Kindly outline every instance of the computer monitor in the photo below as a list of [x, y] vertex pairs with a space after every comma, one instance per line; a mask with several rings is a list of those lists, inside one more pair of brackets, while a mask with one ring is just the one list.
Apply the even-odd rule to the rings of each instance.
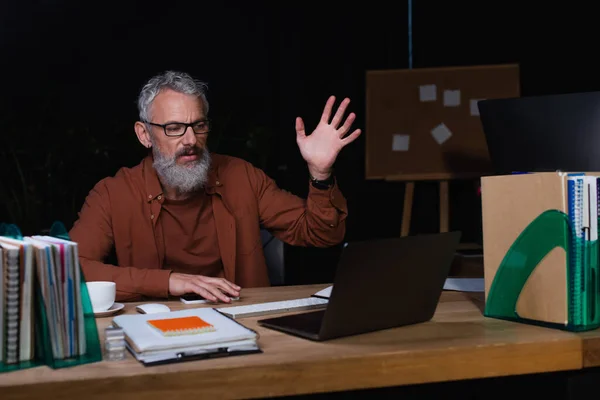
[[477, 103], [491, 161], [495, 174], [510, 174], [516, 172], [571, 171], [600, 171], [600, 92], [585, 92], [579, 93], [561, 94], [515, 98], [482, 100]]

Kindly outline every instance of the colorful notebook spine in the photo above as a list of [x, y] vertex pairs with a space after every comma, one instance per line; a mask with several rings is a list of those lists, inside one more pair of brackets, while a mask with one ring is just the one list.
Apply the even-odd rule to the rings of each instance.
[[597, 312], [599, 299], [597, 282], [598, 274], [598, 178], [583, 174], [571, 174], [567, 176], [568, 186], [568, 210], [570, 226], [570, 235], [568, 265], [569, 324], [576, 330], [584, 330], [594, 327], [600, 326], [600, 319]]
[[569, 302], [569, 320], [576, 326], [583, 324], [583, 312], [582, 307], [584, 303], [581, 298], [584, 290], [584, 281], [583, 244], [582, 214], [583, 206], [583, 179], [581, 175], [573, 176], [568, 176], [568, 214], [570, 225], [570, 242], [568, 262], [568, 280], [569, 286], [568, 290]]

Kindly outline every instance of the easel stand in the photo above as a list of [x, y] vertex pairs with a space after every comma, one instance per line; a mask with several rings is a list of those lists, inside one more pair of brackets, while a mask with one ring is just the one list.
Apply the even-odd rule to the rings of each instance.
[[453, 179], [464, 179], [475, 178], [471, 175], [464, 175], [458, 176], [455, 174], [420, 174], [418, 175], [405, 175], [391, 176], [386, 178], [387, 181], [401, 181], [405, 182], [405, 188], [402, 219], [401, 232], [402, 237], [409, 235], [412, 216], [415, 183], [422, 181], [437, 181], [439, 189], [439, 233], [449, 232], [449, 181]]

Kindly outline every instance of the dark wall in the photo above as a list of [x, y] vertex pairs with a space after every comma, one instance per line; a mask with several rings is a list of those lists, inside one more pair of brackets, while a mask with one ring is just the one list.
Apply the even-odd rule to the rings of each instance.
[[[114, 174], [120, 166], [135, 165], [144, 154], [131, 129], [136, 118], [135, 97], [140, 87], [152, 74], [168, 69], [185, 70], [208, 82], [215, 133], [211, 139], [211, 149], [246, 158], [266, 169], [282, 187], [304, 196], [307, 189], [306, 168], [295, 143], [294, 117], [303, 116], [309, 130], [316, 125], [326, 98], [331, 94], [352, 98], [351, 109], [359, 114], [354, 126], [364, 128], [365, 72], [370, 69], [404, 68], [408, 67], [407, 2], [361, 2], [354, 6], [342, 1], [299, 3], [171, 1], [167, 2], [85, 2], [51, 0], [31, 2], [4, 2], [0, 7], [0, 61], [2, 81], [0, 125], [0, 219], [19, 223], [27, 235], [48, 227], [57, 218], [71, 225], [86, 193], [99, 178]], [[521, 64], [522, 95], [597, 90], [600, 86], [596, 56], [598, 34], [590, 10], [562, 6], [524, 9], [521, 2], [447, 2], [414, 0], [413, 25], [414, 67], [515, 63]], [[364, 181], [364, 135], [340, 154], [335, 170], [350, 207], [347, 240], [399, 235], [402, 210], [403, 184]], [[475, 182], [465, 181], [451, 184], [451, 229], [462, 229], [464, 241], [480, 241], [480, 211]], [[294, 282], [330, 280], [338, 250], [289, 249], [290, 275]], [[430, 183], [417, 185], [412, 233], [437, 231], [437, 187]]]

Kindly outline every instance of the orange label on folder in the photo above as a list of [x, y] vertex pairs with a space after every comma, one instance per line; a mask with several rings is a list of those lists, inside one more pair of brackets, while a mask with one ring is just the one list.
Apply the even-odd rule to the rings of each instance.
[[152, 326], [160, 331], [164, 336], [172, 336], [194, 334], [215, 331], [214, 325], [208, 323], [199, 317], [195, 316], [188, 316], [190, 317], [170, 318], [166, 319], [148, 320], [147, 322]]

